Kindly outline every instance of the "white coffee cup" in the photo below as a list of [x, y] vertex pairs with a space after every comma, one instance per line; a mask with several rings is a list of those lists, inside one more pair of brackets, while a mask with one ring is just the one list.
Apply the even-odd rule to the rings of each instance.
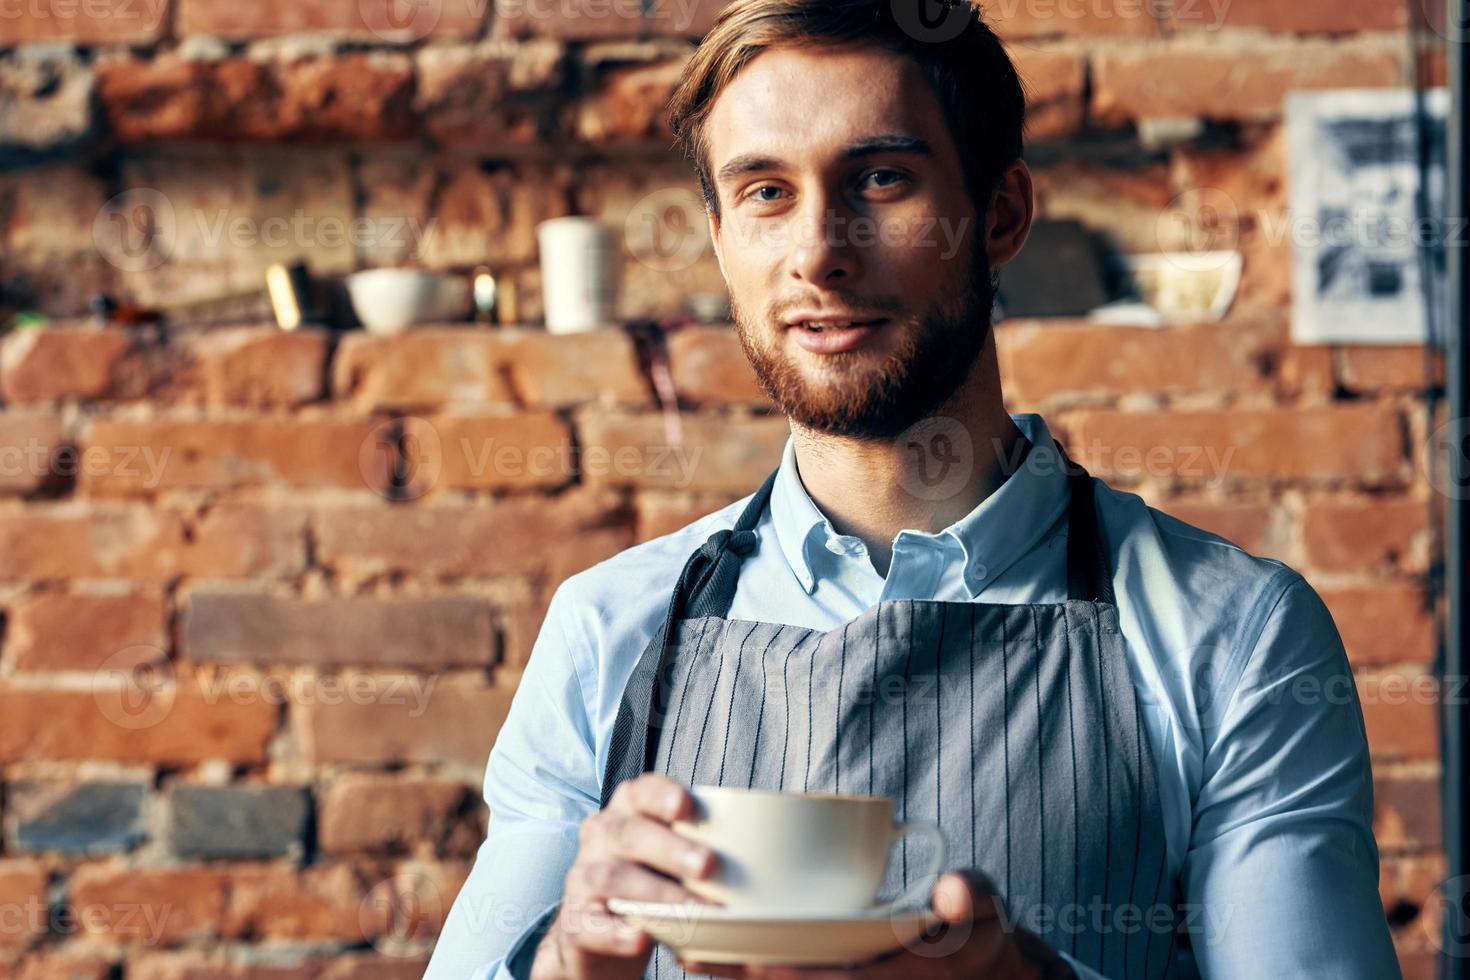
[[591, 217], [567, 216], [541, 222], [537, 227], [546, 327], [550, 333], [580, 332], [608, 325], [614, 319], [619, 280], [619, 241], [615, 230]]
[[[891, 797], [786, 792], [697, 785], [690, 789], [698, 808], [694, 820], [673, 822], [674, 831], [713, 849], [719, 856], [715, 870], [706, 878], [684, 880], [685, 888], [725, 907], [777, 912], [835, 913], [895, 909], [927, 902], [945, 858], [944, 837], [937, 826], [928, 822], [898, 823], [894, 819]], [[901, 896], [880, 906], [875, 904], [893, 844], [909, 832], [926, 837], [929, 843], [923, 871]]]

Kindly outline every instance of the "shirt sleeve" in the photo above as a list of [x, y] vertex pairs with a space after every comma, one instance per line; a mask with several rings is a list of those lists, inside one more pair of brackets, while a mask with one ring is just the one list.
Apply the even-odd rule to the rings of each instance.
[[425, 974], [425, 980], [508, 977], [505, 960], [511, 949], [521, 949], [560, 900], [564, 878], [576, 854], [580, 823], [600, 807], [600, 776], [596, 768], [594, 735], [589, 719], [577, 660], [588, 652], [569, 637], [579, 634], [570, 620], [564, 583], [555, 593], [504, 722], [489, 755], [483, 793], [490, 812], [487, 833], [468, 878], [453, 903]]
[[1321, 598], [1296, 572], [1289, 572], [1282, 587], [1266, 598], [1268, 612], [1236, 686], [1220, 712], [1215, 733], [1207, 732], [1202, 784], [1194, 811], [1194, 828], [1181, 877], [1185, 919], [1196, 962], [1205, 980], [1250, 980], [1265, 976], [1331, 980], [1380, 980], [1401, 977], [1378, 891], [1378, 852], [1371, 825], [1373, 788], [1367, 740], [1357, 691], [1339, 634]]

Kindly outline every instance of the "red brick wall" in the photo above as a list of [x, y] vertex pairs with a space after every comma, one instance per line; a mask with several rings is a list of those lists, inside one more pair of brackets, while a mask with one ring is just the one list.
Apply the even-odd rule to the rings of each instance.
[[[392, 341], [254, 326], [129, 333], [70, 324], [7, 336], [0, 357], [0, 972], [29, 977], [187, 977], [416, 977], [483, 831], [482, 768], [553, 587], [570, 573], [744, 495], [771, 466], [786, 429], [756, 390], [728, 328], [692, 328], [669, 339], [687, 443], [672, 456], [640, 352], [622, 331], [555, 339], [535, 330], [431, 328]], [[520, 283], [526, 320], [539, 317], [533, 227], [546, 216], [593, 212], [629, 230], [624, 316], [672, 313], [688, 293], [723, 289], [707, 249], [678, 264], [637, 244], [642, 223], [690, 200], [691, 176], [668, 152], [658, 109], [714, 3], [696, 5], [693, 19], [618, 16], [618, 5], [446, 0], [404, 23], [385, 4], [127, 0], [72, 4], [41, 0], [0, 26], [0, 283], [32, 309], [75, 316], [99, 290], [151, 303], [256, 285], [267, 262], [304, 257], [323, 276], [403, 260], [450, 272], [489, 262]], [[1433, 692], [1425, 684], [1436, 628], [1425, 599], [1435, 492], [1426, 478], [1425, 356], [1420, 349], [1292, 346], [1281, 97], [1290, 88], [1402, 84], [1403, 5], [1234, 0], [1217, 9], [1204, 2], [996, 0], [989, 7], [1029, 81], [1040, 213], [1085, 220], [1133, 251], [1157, 251], [1182, 226], [1246, 254], [1241, 294], [1227, 322], [1144, 330], [1019, 321], [1000, 328], [1002, 366], [1012, 410], [1040, 410], [1094, 470], [1180, 516], [1300, 568], [1328, 600], [1357, 670], [1375, 756], [1383, 887], [1408, 977], [1431, 977], [1432, 888], [1441, 875]], [[1165, 116], [1208, 120], [1212, 138], [1143, 151], [1133, 127]], [[114, 225], [107, 202], [126, 191], [164, 221], [154, 232]], [[226, 812], [249, 830], [224, 833]]]

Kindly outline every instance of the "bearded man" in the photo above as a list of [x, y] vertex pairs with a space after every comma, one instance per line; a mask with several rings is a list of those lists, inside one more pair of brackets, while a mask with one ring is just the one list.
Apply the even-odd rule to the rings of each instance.
[[[573, 576], [559, 585], [487, 767], [488, 837], [448, 919], [428, 977], [675, 978], [690, 971], [736, 976], [1033, 978], [1037, 977], [1382, 980], [1400, 975], [1377, 891], [1378, 855], [1370, 824], [1372, 781], [1363, 720], [1340, 637], [1320, 598], [1296, 571], [1163, 514], [1076, 466], [1037, 414], [1009, 414], [1003, 403], [991, 317], [997, 273], [1022, 249], [1033, 220], [1032, 182], [1023, 157], [1024, 92], [1006, 51], [969, 4], [894, 0], [738, 0], [728, 5], [687, 65], [669, 114], [698, 175], [742, 350], [791, 428], [779, 466], [753, 495]], [[950, 865], [932, 888], [931, 906], [947, 933], [871, 960], [803, 970], [765, 962], [686, 962], [608, 906], [610, 902], [698, 903], [688, 884], [715, 872], [720, 855], [672, 829], [695, 812], [691, 786], [891, 796], [901, 819], [937, 823]], [[886, 887], [901, 890], [917, 861], [893, 862]]]

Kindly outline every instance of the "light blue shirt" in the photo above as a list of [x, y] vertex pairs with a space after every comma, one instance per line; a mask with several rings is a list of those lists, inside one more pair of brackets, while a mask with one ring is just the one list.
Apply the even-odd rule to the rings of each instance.
[[[1158, 770], [1169, 872], [1180, 884], [1197, 973], [1209, 980], [1257, 980], [1262, 977], [1382, 980], [1400, 975], [1378, 892], [1378, 852], [1371, 828], [1372, 781], [1362, 712], [1340, 637], [1320, 597], [1297, 572], [1150, 508], [1138, 496], [1099, 485], [1096, 496], [1131, 671]], [[612, 728], [626, 681], [658, 624], [686, 558], [716, 530], [733, 526], [749, 496], [672, 533], [643, 543], [566, 580], [557, 589], [489, 761], [483, 789], [491, 813], [486, 841], [453, 907], [426, 974], [432, 980], [503, 975], [503, 955], [543, 911], [559, 901], [582, 819], [597, 811]], [[837, 534], [803, 487], [788, 439], [754, 554], [745, 559], [730, 616], [832, 630], [885, 598], [1046, 604], [1066, 601], [1066, 480], [1043, 418], [1026, 414], [1011, 416], [1035, 447], [1026, 463], [967, 516], [937, 534], [904, 529], [895, 537], [888, 576], [877, 574], [860, 539]]]

